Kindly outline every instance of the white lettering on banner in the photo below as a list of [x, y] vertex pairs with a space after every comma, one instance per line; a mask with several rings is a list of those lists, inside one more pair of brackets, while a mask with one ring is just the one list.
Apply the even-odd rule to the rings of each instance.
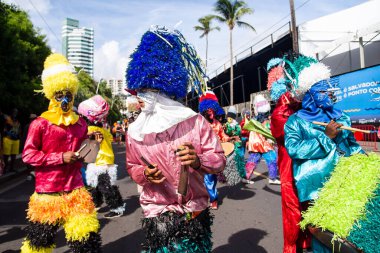
[[348, 97], [353, 96], [364, 94], [365, 94], [369, 91], [367, 89], [363, 89], [361, 90], [360, 90], [348, 92]]
[[348, 91], [353, 91], [358, 89], [372, 87], [377, 86], [380, 82], [380, 81], [373, 81], [371, 82], [367, 82], [354, 85], [348, 87]]
[[375, 87], [377, 88], [370, 88], [369, 91], [371, 93], [380, 93], [380, 87]]
[[376, 118], [371, 118], [369, 119], [359, 119], [359, 124], [365, 124], [372, 123], [376, 123]]

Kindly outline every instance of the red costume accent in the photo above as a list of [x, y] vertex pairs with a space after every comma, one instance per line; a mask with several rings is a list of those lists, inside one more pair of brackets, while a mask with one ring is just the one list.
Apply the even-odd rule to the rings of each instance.
[[249, 138], [250, 131], [249, 130], [245, 130], [244, 127], [243, 129], [246, 119], [244, 116], [241, 122], [240, 121], [241, 133], [242, 137]]
[[300, 103], [295, 101], [289, 92], [287, 92], [281, 96], [277, 103], [276, 107], [273, 112], [271, 122], [271, 130], [272, 134], [276, 139], [278, 147], [278, 164], [280, 173], [281, 183], [282, 206], [283, 228], [284, 244], [283, 253], [295, 253], [297, 247], [301, 248], [306, 248], [310, 247], [310, 238], [308, 235], [301, 231], [300, 226], [298, 225], [301, 220], [301, 206], [298, 198], [293, 176], [292, 161], [287, 152], [284, 143], [284, 126], [289, 116], [296, 112], [300, 106]]

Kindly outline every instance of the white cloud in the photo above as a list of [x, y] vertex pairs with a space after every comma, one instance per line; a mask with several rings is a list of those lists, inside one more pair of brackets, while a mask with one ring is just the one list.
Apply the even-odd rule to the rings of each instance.
[[94, 59], [95, 65], [94, 67], [95, 79], [99, 80], [100, 78], [107, 79], [113, 78], [120, 79], [124, 79], [125, 71], [128, 61], [127, 57], [123, 57], [122, 55], [126, 55], [128, 54], [121, 52], [119, 42], [115, 41], [116, 40], [112, 40], [104, 43], [99, 49], [95, 51]]

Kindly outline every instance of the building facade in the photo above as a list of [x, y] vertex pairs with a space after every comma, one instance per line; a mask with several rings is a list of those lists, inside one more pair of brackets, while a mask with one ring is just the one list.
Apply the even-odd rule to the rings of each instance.
[[63, 25], [62, 30], [62, 53], [66, 56], [70, 63], [77, 67], [81, 68], [85, 71], [93, 78], [94, 54], [94, 32], [93, 28], [79, 27], [79, 21], [71, 18], [66, 18]]
[[124, 89], [126, 85], [125, 84], [124, 80], [118, 79], [108, 79], [104, 81], [106, 81], [107, 85], [111, 90], [113, 98], [118, 97], [119, 97], [122, 104], [122, 106], [120, 109], [120, 111], [122, 115], [126, 115], [127, 111], [127, 109], [126, 111], [127, 106], [126, 102], [127, 94]]
[[126, 94], [124, 90], [125, 85], [123, 81], [124, 80], [118, 79], [108, 79], [106, 80], [107, 84], [107, 88], [108, 87], [111, 89], [112, 93], [113, 96], [117, 96], [124, 95]]

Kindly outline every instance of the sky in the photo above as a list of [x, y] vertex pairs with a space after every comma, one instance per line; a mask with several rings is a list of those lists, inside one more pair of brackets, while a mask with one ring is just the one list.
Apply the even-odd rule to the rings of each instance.
[[[79, 0], [3, 0], [4, 2], [16, 4], [28, 13], [34, 26], [39, 29], [41, 34], [45, 34], [49, 45], [54, 52], [61, 53], [61, 30], [63, 22], [67, 17], [79, 20], [79, 27], [93, 27], [95, 36], [94, 41], [94, 74], [95, 80], [114, 78], [123, 79], [130, 55], [136, 48], [143, 34], [153, 25], [163, 25], [171, 29], [175, 28], [182, 32], [188, 42], [194, 46], [201, 58], [205, 61], [206, 43], [205, 38], [200, 38], [201, 33], [194, 30], [194, 26], [198, 25], [198, 19], [206, 15], [215, 13], [213, 10], [216, 0]], [[245, 16], [242, 20], [252, 25], [257, 31], [236, 27], [233, 32], [233, 46], [235, 55], [246, 49], [286, 24], [290, 19], [289, 0], [245, 0], [248, 6], [254, 10], [254, 14]], [[296, 20], [298, 24], [366, 2], [365, 0], [294, 0], [296, 9]], [[210, 32], [209, 37], [208, 62], [208, 73], [211, 73], [229, 61], [229, 34], [226, 25], [215, 21], [211, 26], [219, 26], [222, 30]], [[274, 34], [278, 36], [286, 28], [282, 28]]]

